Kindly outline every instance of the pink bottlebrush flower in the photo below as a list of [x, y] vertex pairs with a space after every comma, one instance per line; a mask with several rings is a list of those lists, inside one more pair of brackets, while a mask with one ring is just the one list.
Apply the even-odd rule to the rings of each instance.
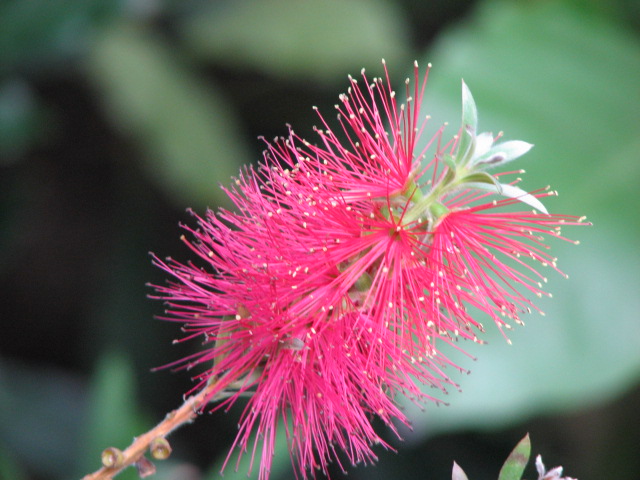
[[[439, 356], [434, 345], [438, 337], [448, 342], [459, 336], [479, 341], [473, 330], [483, 330], [482, 324], [467, 313], [467, 306], [474, 306], [489, 314], [499, 326], [507, 325], [505, 318], [519, 322], [519, 313], [535, 307], [525, 294], [543, 295], [539, 281], [546, 280], [520, 256], [557, 269], [555, 259], [544, 252], [543, 235], [558, 237], [561, 225], [580, 224], [585, 218], [562, 215], [549, 215], [539, 199], [554, 194], [545, 190], [527, 193], [512, 183], [499, 183], [502, 174], [491, 175], [485, 170], [510, 162], [528, 151], [532, 145], [518, 140], [493, 144], [498, 139], [487, 133], [476, 134], [477, 113], [471, 94], [463, 83], [463, 126], [460, 136], [443, 146], [441, 140], [442, 130], [438, 131], [420, 152], [415, 149], [426, 123], [419, 116], [426, 76], [421, 84], [416, 64], [414, 89], [407, 79], [406, 104], [398, 105], [394, 91], [379, 78], [368, 83], [363, 71], [364, 87], [352, 79], [348, 93], [340, 96], [339, 120], [348, 142], [341, 141], [322, 119], [325, 129], [318, 129], [322, 146], [315, 146], [291, 133], [285, 142], [269, 147], [269, 155], [285, 167], [271, 168], [264, 190], [286, 208], [294, 210], [300, 207], [290, 201], [291, 195], [314, 200], [313, 221], [304, 219], [303, 225], [315, 233], [306, 245], [328, 250], [332, 265], [340, 265], [340, 273], [333, 282], [353, 298], [359, 282], [367, 285], [366, 291], [359, 293], [359, 305], [368, 305], [381, 336], [390, 329], [401, 333], [397, 336], [407, 342], [401, 345], [416, 358], [430, 354]], [[529, 205], [541, 212], [493, 213], [517, 203]], [[426, 150], [435, 144], [437, 149], [426, 162]], [[467, 234], [454, 238], [456, 229], [466, 229]], [[506, 197], [498, 200], [489, 199], [491, 193]], [[329, 200], [330, 206], [320, 204], [319, 199]], [[504, 263], [511, 256], [516, 265]]]
[[[518, 203], [517, 199], [506, 199], [486, 201], [486, 194], [470, 193], [464, 198], [452, 199], [443, 203], [451, 210], [441, 218], [434, 228], [431, 253], [442, 264], [445, 271], [446, 288], [453, 292], [459, 304], [472, 305], [490, 316], [498, 326], [510, 328], [509, 319], [521, 324], [520, 314], [533, 309], [543, 314], [526, 294], [538, 296], [551, 295], [541, 290], [547, 279], [531, 263], [544, 267], [549, 267], [564, 275], [555, 264], [557, 260], [547, 252], [549, 246], [544, 243], [545, 235], [565, 240], [560, 231], [562, 225], [578, 225], [583, 220], [572, 216], [539, 214], [534, 211], [505, 211], [504, 207]], [[467, 316], [466, 310], [459, 310], [455, 312], [461, 320]], [[537, 197], [551, 195], [555, 192], [536, 193]], [[469, 318], [467, 323], [475, 323]]]
[[[393, 419], [408, 423], [394, 401], [397, 394], [420, 400], [440, 401], [424, 392], [424, 384], [443, 391], [452, 384], [443, 369], [452, 363], [441, 350], [443, 342], [455, 346], [459, 337], [477, 341], [482, 324], [468, 314], [468, 307], [477, 307], [502, 327], [509, 318], [519, 322], [519, 312], [535, 307], [526, 294], [541, 295], [540, 275], [532, 264], [557, 266], [541, 242], [544, 235], [560, 238], [558, 226], [582, 222], [577, 217], [548, 214], [538, 199], [550, 194], [545, 191], [528, 193], [485, 172], [525, 154], [532, 145], [517, 141], [497, 143], [491, 134], [476, 134], [477, 115], [471, 94], [463, 85], [463, 125], [459, 136], [443, 146], [441, 128], [423, 150], [415, 151], [426, 122], [418, 116], [427, 76], [421, 81], [416, 63], [413, 88], [406, 82], [406, 103], [399, 105], [387, 78], [368, 81], [363, 71], [363, 85], [352, 79], [348, 92], [341, 96], [338, 108], [342, 141], [321, 117], [320, 145], [312, 145], [290, 131], [288, 137], [267, 145], [264, 165], [257, 171], [246, 169], [227, 192], [238, 212], [220, 211], [198, 219], [199, 229], [186, 228], [193, 240], [185, 240], [203, 266], [153, 258], [155, 263], [174, 277], [172, 283], [154, 288], [168, 304], [167, 319], [184, 323], [188, 338], [203, 337], [204, 349], [181, 362], [184, 366], [207, 365], [196, 388], [215, 382], [211, 396], [221, 409], [242, 396], [249, 396], [234, 446], [255, 456], [257, 444], [249, 445], [250, 433], [257, 432], [263, 443], [259, 477], [267, 479], [279, 420], [283, 420], [291, 454], [303, 477], [317, 468], [326, 472], [329, 461], [340, 461], [339, 450], [350, 463], [375, 461], [372, 445], [383, 442], [370, 425], [376, 415], [394, 430]], [[515, 212], [503, 208], [516, 203], [525, 203], [541, 212]], [[436, 151], [427, 158], [426, 151], [434, 145]]]
[[[434, 361], [433, 368], [408, 356], [394, 341], [394, 336], [379, 337], [370, 317], [349, 300], [332, 282], [340, 270], [328, 258], [322, 268], [321, 257], [329, 254], [322, 247], [311, 253], [290, 242], [291, 232], [280, 235], [293, 221], [291, 217], [280, 226], [284, 212], [270, 216], [273, 206], [256, 201], [253, 205], [256, 216], [250, 218], [225, 212], [220, 214], [236, 228], [230, 229], [210, 211], [206, 219], [199, 219], [201, 230], [190, 232], [197, 240], [189, 244], [217, 275], [189, 265], [155, 259], [156, 263], [175, 277], [178, 282], [156, 287], [161, 297], [168, 300], [168, 318], [184, 322], [188, 337], [204, 336], [208, 347], [193, 357], [184, 360], [187, 366], [212, 362], [213, 366], [198, 377], [202, 383], [216, 380], [219, 409], [241, 396], [250, 395], [240, 428], [236, 446], [242, 451], [256, 447], [248, 444], [251, 432], [256, 431], [265, 438], [261, 464], [261, 476], [266, 477], [271, 460], [274, 440], [280, 418], [284, 418], [291, 451], [302, 471], [315, 468], [325, 471], [337, 448], [343, 450], [349, 463], [372, 462], [376, 458], [371, 446], [383, 442], [371, 427], [371, 419], [376, 414], [393, 429], [392, 418], [407, 421], [392, 399], [400, 392], [423, 397], [412, 376], [438, 387], [445, 378]], [[243, 185], [243, 195], [252, 196], [249, 183]], [[263, 219], [258, 226], [253, 223], [257, 219]], [[296, 242], [305, 240], [297, 235]]]

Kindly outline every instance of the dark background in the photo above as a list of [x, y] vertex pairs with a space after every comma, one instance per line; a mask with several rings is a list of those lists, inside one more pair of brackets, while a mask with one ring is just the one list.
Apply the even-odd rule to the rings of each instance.
[[[567, 282], [549, 274], [553, 300], [544, 304], [547, 317], [534, 317], [514, 334], [511, 348], [497, 334], [488, 346], [472, 352], [479, 360], [459, 359], [474, 372], [461, 380], [463, 394], [451, 393], [450, 406], [414, 414], [415, 428], [395, 454], [382, 452], [378, 466], [353, 468], [348, 477], [448, 479], [455, 459], [472, 479], [496, 478], [501, 463], [522, 436], [530, 431], [534, 454], [542, 453], [549, 467], [562, 463], [567, 474], [582, 479], [640, 479], [640, 355], [639, 282], [640, 80], [640, 5], [634, 1], [451, 1], [386, 0], [310, 1], [4, 0], [0, 10], [0, 479], [73, 479], [98, 468], [100, 450], [111, 445], [123, 447], [174, 408], [191, 385], [185, 372], [150, 371], [190, 353], [197, 345], [171, 345], [180, 335], [178, 325], [153, 320], [163, 305], [148, 299], [147, 282], [163, 283], [163, 275], [151, 266], [148, 251], [184, 260], [190, 255], [179, 240], [179, 222], [191, 222], [185, 207], [200, 211], [226, 204], [220, 187], [245, 163], [261, 161], [263, 145], [256, 137], [284, 135], [287, 123], [312, 140], [316, 104], [331, 122], [338, 94], [347, 87], [346, 73], [358, 74], [362, 66], [377, 75], [384, 56], [398, 90], [414, 59], [433, 63], [425, 109], [434, 116], [432, 132], [447, 119], [451, 136], [459, 120], [460, 76], [471, 86], [480, 112], [480, 127], [537, 144], [524, 165], [531, 190], [550, 183], [561, 192], [549, 210], [588, 216], [595, 227], [563, 232], [583, 245], [557, 245], [561, 267], [572, 276]], [[158, 468], [157, 479], [212, 479], [234, 437], [241, 405], [228, 412], [207, 416], [171, 436], [175, 454]], [[291, 478], [286, 452], [281, 449], [271, 478]], [[224, 478], [247, 478], [244, 463], [238, 475], [230, 467]], [[133, 470], [120, 478], [136, 478]]]

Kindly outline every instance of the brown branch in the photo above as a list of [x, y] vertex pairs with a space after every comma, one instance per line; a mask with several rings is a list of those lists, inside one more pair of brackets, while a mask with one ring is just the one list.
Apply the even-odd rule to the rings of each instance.
[[198, 416], [198, 411], [206, 400], [208, 395], [217, 387], [214, 381], [200, 392], [190, 397], [178, 408], [170, 413], [154, 428], [134, 439], [131, 445], [121, 452], [117, 449], [110, 447], [103, 452], [103, 467], [93, 473], [84, 476], [82, 480], [110, 480], [128, 466], [136, 464], [139, 468], [140, 477], [152, 474], [155, 470], [152, 465], [144, 456], [145, 452], [151, 447], [154, 442], [158, 442], [159, 451], [154, 452], [157, 459], [167, 458], [170, 448], [163, 439], [173, 431], [181, 426], [194, 420]]

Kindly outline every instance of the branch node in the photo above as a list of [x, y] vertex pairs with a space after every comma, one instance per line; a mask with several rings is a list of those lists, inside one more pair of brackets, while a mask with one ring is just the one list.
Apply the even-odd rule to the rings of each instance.
[[102, 452], [101, 457], [101, 461], [103, 466], [107, 468], [120, 468], [124, 463], [124, 456], [123, 452], [119, 449], [114, 447], [108, 447]]
[[165, 460], [171, 455], [172, 449], [169, 443], [165, 437], [157, 437], [151, 442], [150, 447], [150, 451], [153, 458], [159, 460]]

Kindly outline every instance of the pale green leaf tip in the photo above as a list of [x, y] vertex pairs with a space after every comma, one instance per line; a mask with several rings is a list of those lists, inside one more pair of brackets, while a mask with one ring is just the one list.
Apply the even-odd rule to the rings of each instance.
[[543, 213], [548, 215], [548, 212], [546, 208], [538, 198], [522, 189], [514, 185], [508, 184], [499, 184], [499, 193], [504, 196], [515, 199], [530, 206]]
[[452, 480], [468, 480], [468, 478], [462, 468], [454, 461], [453, 465], [452, 474]]
[[516, 159], [527, 153], [533, 146], [533, 144], [518, 140], [508, 141], [491, 146], [487, 140], [486, 132], [476, 136], [476, 148], [474, 152], [474, 158], [469, 162], [473, 165], [477, 165], [481, 168], [489, 168], [503, 165]]
[[473, 136], [477, 129], [477, 108], [473, 97], [470, 90], [464, 80], [462, 80], [462, 111], [463, 129], [469, 128]]

